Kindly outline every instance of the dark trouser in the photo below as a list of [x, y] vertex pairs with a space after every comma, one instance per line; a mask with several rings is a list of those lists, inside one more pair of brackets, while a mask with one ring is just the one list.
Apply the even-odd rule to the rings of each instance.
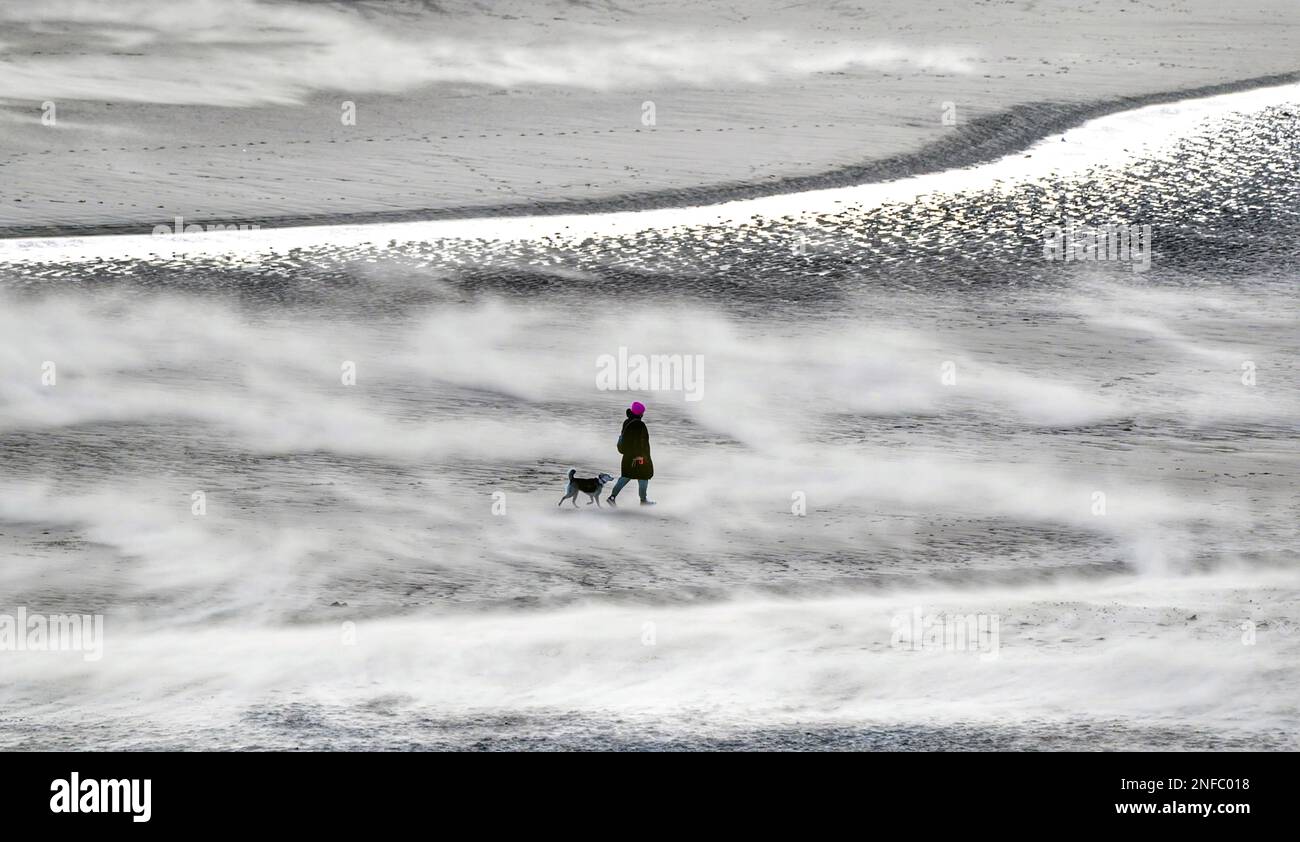
[[[625, 476], [620, 476], [610, 495], [611, 498], [616, 497], [625, 485], [632, 479]], [[643, 479], [637, 480], [639, 489], [639, 496], [641, 500], [646, 500], [649, 480]]]

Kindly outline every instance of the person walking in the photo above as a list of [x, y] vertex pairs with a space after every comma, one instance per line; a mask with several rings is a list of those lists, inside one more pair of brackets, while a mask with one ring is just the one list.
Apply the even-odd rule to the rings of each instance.
[[637, 480], [641, 505], [655, 505], [647, 497], [648, 482], [654, 475], [649, 439], [648, 430], [642, 418], [646, 408], [641, 402], [635, 400], [626, 411], [626, 416], [618, 442], [618, 450], [622, 454], [621, 475], [606, 502], [612, 505], [617, 505], [615, 498], [626, 484], [633, 479]]

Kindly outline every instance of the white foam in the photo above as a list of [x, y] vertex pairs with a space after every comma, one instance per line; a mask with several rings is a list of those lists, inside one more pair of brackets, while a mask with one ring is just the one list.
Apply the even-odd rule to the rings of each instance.
[[569, 240], [721, 224], [734, 225], [751, 222], [754, 218], [798, 220], [849, 208], [913, 202], [927, 195], [977, 190], [1003, 189], [1052, 177], [1081, 173], [1094, 166], [1117, 166], [1156, 155], [1192, 132], [1211, 130], [1236, 115], [1300, 101], [1300, 84], [1290, 84], [1138, 108], [1098, 118], [1068, 131], [1047, 137], [1027, 149], [982, 165], [915, 176], [887, 182], [785, 194], [699, 206], [607, 213], [476, 218], [377, 224], [311, 226], [157, 236], [128, 235], [0, 240], [0, 262], [70, 262], [100, 259], [200, 256], [248, 258], [300, 248], [418, 243], [442, 239], [531, 240], [551, 238]]

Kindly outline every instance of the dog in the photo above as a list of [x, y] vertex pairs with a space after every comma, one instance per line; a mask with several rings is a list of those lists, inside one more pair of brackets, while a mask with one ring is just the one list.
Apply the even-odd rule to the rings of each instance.
[[565, 494], [556, 506], [562, 505], [565, 500], [572, 499], [574, 508], [577, 506], [576, 498], [579, 492], [586, 493], [589, 497], [588, 506], [593, 502], [600, 508], [600, 495], [604, 485], [608, 483], [613, 479], [609, 474], [603, 473], [594, 478], [575, 478], [576, 469], [570, 469], [568, 476], [568, 482]]

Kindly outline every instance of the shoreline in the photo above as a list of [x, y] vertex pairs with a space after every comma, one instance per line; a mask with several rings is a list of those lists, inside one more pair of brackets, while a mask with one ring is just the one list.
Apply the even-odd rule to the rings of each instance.
[[[441, 208], [286, 215], [186, 217], [187, 223], [252, 226], [261, 229], [302, 228], [500, 218], [581, 215], [705, 206], [802, 192], [874, 184], [984, 164], [1029, 147], [1044, 138], [1073, 128], [1093, 119], [1153, 105], [1204, 98], [1300, 82], [1300, 70], [1228, 82], [1133, 96], [1120, 96], [1080, 103], [1040, 102], [1021, 104], [959, 124], [950, 135], [909, 152], [839, 167], [818, 174], [780, 177], [766, 183], [725, 182], [697, 187], [653, 190], [585, 199], [559, 199], [485, 206], [465, 205]], [[158, 223], [116, 222], [93, 224], [53, 224], [0, 227], [0, 240], [91, 237], [150, 234]]]

